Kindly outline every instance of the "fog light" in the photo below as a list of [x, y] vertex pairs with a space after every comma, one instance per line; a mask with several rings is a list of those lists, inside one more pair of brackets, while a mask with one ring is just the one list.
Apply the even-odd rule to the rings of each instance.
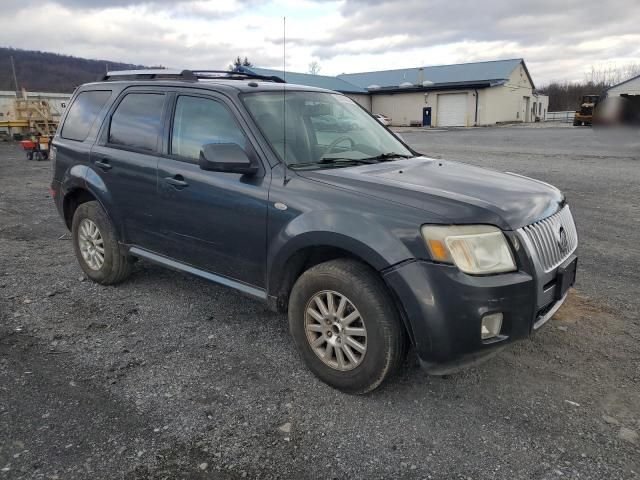
[[502, 323], [503, 317], [502, 313], [494, 313], [485, 316], [482, 320], [481, 327], [481, 337], [483, 340], [492, 338], [498, 336], [500, 332]]

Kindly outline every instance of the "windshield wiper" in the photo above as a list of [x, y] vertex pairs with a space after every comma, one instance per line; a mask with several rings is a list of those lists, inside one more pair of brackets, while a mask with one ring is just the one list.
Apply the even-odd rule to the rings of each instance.
[[289, 167], [294, 169], [299, 168], [318, 166], [320, 167], [325, 166], [347, 166], [361, 164], [372, 164], [384, 161], [389, 161], [398, 158], [411, 158], [414, 156], [392, 152], [385, 153], [375, 156], [359, 159], [340, 157], [333, 157], [323, 158], [317, 161], [290, 164]]
[[390, 152], [386, 153], [383, 153], [379, 155], [371, 157], [368, 157], [362, 160], [373, 161], [388, 161], [392, 159], [401, 158], [408, 159], [406, 158], [411, 158], [414, 156], [412, 155], [406, 155], [394, 152]]
[[375, 163], [375, 160], [367, 158], [365, 159], [355, 159], [349, 158], [335, 157], [333, 158], [323, 158], [317, 161], [299, 163], [289, 164], [289, 167], [294, 169], [312, 166], [346, 166], [360, 164], [368, 164]]

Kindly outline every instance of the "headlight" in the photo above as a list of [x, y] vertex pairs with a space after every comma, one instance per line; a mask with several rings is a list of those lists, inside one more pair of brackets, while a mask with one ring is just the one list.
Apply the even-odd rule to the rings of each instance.
[[485, 225], [445, 226], [424, 225], [421, 231], [433, 259], [440, 262], [455, 264], [463, 272], [471, 274], [482, 274], [508, 272], [516, 270], [516, 265], [506, 239], [501, 230], [496, 227]]

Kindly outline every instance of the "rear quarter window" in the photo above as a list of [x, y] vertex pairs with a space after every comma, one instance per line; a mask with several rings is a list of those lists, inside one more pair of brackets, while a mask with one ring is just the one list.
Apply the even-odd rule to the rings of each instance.
[[159, 138], [161, 134], [163, 122], [162, 117], [165, 95], [153, 93], [130, 93], [125, 96], [112, 115], [108, 142], [111, 144], [140, 150], [157, 151]]
[[79, 93], [75, 100], [71, 106], [67, 115], [60, 134], [62, 138], [78, 141], [84, 141], [87, 137], [100, 112], [109, 99], [112, 93], [112, 90], [101, 90], [99, 91], [87, 91]]

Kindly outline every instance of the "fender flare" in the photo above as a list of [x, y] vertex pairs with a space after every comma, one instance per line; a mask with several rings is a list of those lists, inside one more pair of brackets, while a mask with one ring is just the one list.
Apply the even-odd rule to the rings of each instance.
[[267, 254], [267, 289], [270, 295], [277, 296], [283, 279], [288, 261], [297, 253], [309, 247], [335, 247], [346, 251], [379, 271], [413, 257], [412, 253], [393, 233], [368, 217], [347, 212], [311, 211], [295, 218], [283, 227], [270, 243]]
[[63, 201], [63, 210], [64, 208], [64, 199], [77, 190], [84, 190], [91, 194], [98, 202], [116, 230], [118, 238], [122, 239], [122, 235], [121, 224], [118, 218], [114, 218], [113, 209], [107, 208], [112, 202], [112, 197], [104, 182], [96, 172], [86, 165], [75, 165], [65, 173], [64, 179], [62, 183]]

